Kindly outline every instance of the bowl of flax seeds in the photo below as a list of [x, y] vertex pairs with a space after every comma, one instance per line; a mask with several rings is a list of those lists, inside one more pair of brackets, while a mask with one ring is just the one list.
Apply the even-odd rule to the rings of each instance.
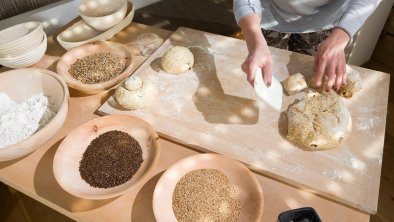
[[157, 133], [149, 124], [142, 120], [131, 116], [123, 115], [109, 115], [111, 116], [100, 117], [83, 124], [71, 132], [61, 143], [54, 157], [53, 168], [55, 177], [60, 186], [66, 191], [71, 194], [78, 197], [88, 199], [105, 199], [121, 195], [136, 186], [147, 178], [152, 171], [158, 160], [160, 152], [160, 147]]
[[60, 59], [57, 65], [57, 72], [66, 82], [68, 86], [84, 94], [96, 94], [108, 90], [129, 76], [133, 67], [134, 58], [126, 45], [114, 42], [106, 41], [104, 42], [99, 42], [82, 45], [72, 49], [64, 54]]
[[256, 222], [261, 220], [264, 205], [262, 188], [256, 178], [250, 170], [242, 164], [237, 161], [225, 156], [217, 154], [197, 154], [183, 159], [175, 163], [163, 173], [155, 188], [153, 196], [153, 210], [155, 217], [158, 222], [178, 221], [178, 222], [201, 221], [237, 222], [239, 221]]

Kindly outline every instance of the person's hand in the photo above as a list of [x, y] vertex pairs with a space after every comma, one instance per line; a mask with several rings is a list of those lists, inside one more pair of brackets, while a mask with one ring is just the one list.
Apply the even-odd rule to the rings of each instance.
[[254, 83], [255, 74], [258, 68], [262, 68], [263, 78], [266, 85], [270, 86], [272, 79], [272, 73], [271, 69], [272, 65], [272, 59], [270, 51], [261, 30], [260, 23], [260, 18], [258, 14], [251, 14], [244, 17], [240, 20], [240, 25], [244, 35], [249, 53], [247, 57], [241, 67], [243, 71], [247, 74], [247, 80], [253, 87]]
[[258, 68], [262, 68], [262, 70], [264, 82], [268, 88], [271, 84], [272, 80], [272, 73], [271, 69], [272, 65], [272, 59], [271, 54], [267, 45], [263, 43], [263, 45], [255, 48], [250, 51], [248, 57], [247, 57], [242, 65], [242, 69], [247, 75], [247, 80], [253, 87], [254, 83], [255, 74]]
[[325, 74], [327, 78], [326, 90], [333, 88], [338, 91], [342, 84], [343, 85], [346, 84], [346, 61], [345, 54], [344, 50], [350, 39], [350, 36], [343, 30], [339, 28], [335, 28], [332, 32], [321, 44], [315, 56], [315, 62], [314, 66], [315, 72], [315, 86], [320, 87]]

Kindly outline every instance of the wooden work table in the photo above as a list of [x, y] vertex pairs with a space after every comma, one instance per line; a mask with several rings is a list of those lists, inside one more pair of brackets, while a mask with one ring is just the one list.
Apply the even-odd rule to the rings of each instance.
[[[152, 197], [155, 186], [162, 173], [176, 161], [199, 152], [191, 148], [166, 139], [161, 138], [162, 151], [157, 165], [147, 181], [121, 196], [101, 201], [80, 199], [67, 193], [57, 184], [52, 170], [53, 158], [60, 143], [68, 133], [83, 123], [100, 116], [95, 113], [108, 97], [108, 92], [90, 96], [82, 96], [70, 89], [71, 98], [67, 119], [62, 129], [42, 147], [30, 155], [16, 160], [0, 163], [0, 181], [77, 221], [123, 221], [144, 222], [155, 221], [152, 208]], [[262, 175], [254, 173], [260, 183], [264, 194], [264, 206], [263, 221], [268, 222], [276, 221], [278, 216], [281, 212], [296, 208], [310, 206], [316, 210], [323, 221], [346, 222], [352, 221], [363, 222], [369, 221], [370, 215], [317, 195], [313, 193]], [[136, 57], [133, 72], [148, 58], [139, 55], [138, 47], [134, 43], [138, 35], [149, 32], [157, 34], [163, 41], [171, 35], [170, 31], [135, 23], [133, 23], [110, 40], [120, 42], [128, 45]], [[65, 51], [54, 39], [51, 35], [48, 39], [48, 47], [45, 57], [33, 67], [45, 68], [56, 71], [56, 62]], [[3, 67], [0, 72], [7, 71]]]

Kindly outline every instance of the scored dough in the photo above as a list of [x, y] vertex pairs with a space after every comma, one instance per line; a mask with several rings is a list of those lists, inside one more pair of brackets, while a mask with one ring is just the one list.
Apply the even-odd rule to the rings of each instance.
[[315, 91], [311, 91], [306, 94], [304, 98], [288, 108], [288, 133], [287, 137], [290, 141], [294, 142], [302, 148], [310, 151], [331, 149], [337, 147], [342, 141], [348, 137], [351, 131], [352, 123], [350, 113], [337, 94], [333, 91], [322, 93]]
[[192, 68], [192, 67], [194, 63], [194, 59], [193, 55], [189, 49], [185, 47], [179, 46], [174, 46], [166, 51], [161, 59], [161, 65], [164, 71], [168, 73], [176, 74], [180, 74], [185, 72]]
[[[148, 81], [144, 81], [137, 77], [130, 77], [124, 82], [116, 89], [115, 96], [116, 101], [123, 107], [127, 109], [138, 109], [143, 108], [151, 104], [155, 98], [157, 94], [157, 87]], [[129, 79], [128, 86], [134, 90], [129, 90], [126, 83]], [[139, 85], [139, 88], [136, 87]]]
[[307, 88], [307, 84], [304, 77], [301, 73], [297, 73], [291, 75], [284, 80], [283, 85], [284, 88], [289, 95], [292, 95], [301, 91]]

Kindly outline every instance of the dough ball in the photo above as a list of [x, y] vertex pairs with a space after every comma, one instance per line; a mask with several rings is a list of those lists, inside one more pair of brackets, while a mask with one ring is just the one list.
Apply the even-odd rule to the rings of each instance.
[[148, 106], [152, 103], [155, 98], [157, 94], [157, 89], [155, 85], [149, 82], [146, 82], [141, 80], [141, 85], [140, 87], [133, 90], [128, 90], [125, 84], [126, 82], [127, 81], [124, 82], [116, 89], [115, 96], [116, 101], [123, 107], [127, 109], [138, 109], [143, 108]]
[[355, 93], [359, 92], [362, 88], [362, 83], [360, 73], [355, 70], [349, 66], [347, 65], [346, 64], [346, 68], [347, 78], [346, 85], [343, 86], [339, 89], [338, 94], [343, 97], [347, 98], [351, 98]]
[[125, 83], [125, 87], [126, 89], [131, 91], [141, 88], [142, 84], [142, 81], [140, 77], [139, 77], [132, 76], [127, 79], [126, 79]]
[[185, 47], [179, 46], [174, 46], [166, 51], [161, 59], [161, 65], [164, 71], [168, 73], [176, 74], [180, 74], [185, 72], [192, 68], [192, 67], [194, 63], [194, 59], [193, 55], [189, 49]]
[[336, 147], [344, 140], [348, 137], [351, 131], [352, 123], [350, 113], [337, 94], [332, 91], [324, 93], [313, 91], [306, 93], [304, 98], [293, 105], [289, 107], [287, 115], [288, 117], [288, 133], [287, 137], [290, 141], [294, 142], [304, 149], [310, 151], [331, 149]]
[[292, 95], [301, 91], [308, 87], [304, 77], [301, 73], [297, 73], [291, 75], [287, 78], [284, 80], [283, 85], [284, 88], [289, 95]]

